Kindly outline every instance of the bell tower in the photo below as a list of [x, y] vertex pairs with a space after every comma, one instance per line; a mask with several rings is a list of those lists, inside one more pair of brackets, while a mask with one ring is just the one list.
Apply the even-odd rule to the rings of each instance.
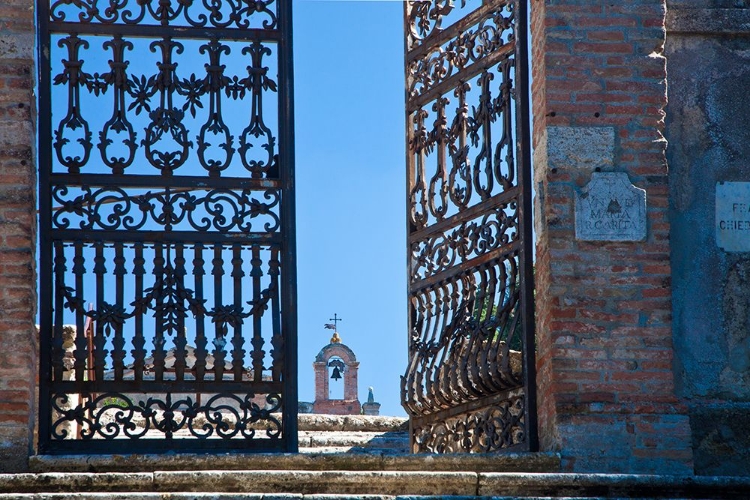
[[[313, 364], [315, 375], [315, 400], [313, 404], [313, 413], [351, 415], [361, 414], [361, 405], [358, 399], [358, 370], [359, 364], [353, 351], [347, 346], [341, 342], [341, 338], [337, 330], [337, 322], [341, 320], [336, 315], [333, 324], [326, 324], [326, 328], [333, 329], [334, 332], [329, 344], [324, 347], [317, 355]], [[332, 399], [330, 396], [332, 384], [343, 384], [343, 399]]]

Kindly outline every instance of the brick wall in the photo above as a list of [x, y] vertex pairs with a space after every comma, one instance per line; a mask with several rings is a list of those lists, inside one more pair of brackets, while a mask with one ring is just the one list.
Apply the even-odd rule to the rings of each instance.
[[35, 296], [34, 254], [35, 250], [35, 165], [33, 157], [34, 74], [33, 51], [34, 39], [33, 2], [29, 0], [4, 0], [0, 5], [0, 472], [24, 470], [32, 447], [34, 404], [34, 391], [36, 375], [36, 335], [34, 326]]
[[[602, 2], [598, 0], [532, 0], [533, 95], [536, 197], [538, 372], [540, 431], [542, 448], [561, 450], [566, 470], [581, 471], [692, 473], [690, 430], [685, 407], [675, 398], [672, 348], [667, 169], [663, 136], [666, 83], [665, 60], [663, 56], [665, 7], [663, 0], [637, 0], [626, 2]], [[588, 183], [594, 170], [626, 172], [633, 184], [647, 191], [647, 240], [643, 242], [588, 242], [575, 240], [574, 193]]]

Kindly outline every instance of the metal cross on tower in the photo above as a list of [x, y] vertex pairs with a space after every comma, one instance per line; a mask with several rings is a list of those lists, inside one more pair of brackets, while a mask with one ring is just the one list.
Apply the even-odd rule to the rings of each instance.
[[337, 331], [337, 323], [343, 319], [339, 318], [335, 312], [334, 317], [334, 318], [329, 319], [329, 321], [333, 321], [333, 324], [328, 323], [323, 326], [327, 329], [333, 329], [336, 333]]

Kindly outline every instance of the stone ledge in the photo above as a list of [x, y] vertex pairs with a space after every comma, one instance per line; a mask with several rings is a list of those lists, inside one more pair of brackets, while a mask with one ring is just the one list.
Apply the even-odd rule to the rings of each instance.
[[0, 474], [0, 492], [4, 493], [77, 492], [102, 492], [121, 491], [144, 492], [153, 491], [153, 473], [62, 473], [52, 472], [36, 474], [32, 473], [8, 474]]
[[304, 446], [314, 448], [319, 447], [342, 446], [354, 447], [358, 446], [362, 447], [378, 449], [389, 449], [397, 451], [408, 452], [409, 446], [409, 436], [408, 432], [366, 432], [362, 431], [352, 432], [341, 431], [337, 432], [309, 431], [299, 431], [299, 446], [301, 450]]
[[517, 498], [603, 497], [634, 498], [750, 498], [750, 478], [726, 477], [604, 474], [562, 474], [445, 472], [343, 471], [161, 471], [152, 473], [124, 474], [59, 473], [0, 475], [0, 498], [123, 498], [127, 499], [176, 498], [211, 499], [248, 498], [269, 500], [273, 498], [363, 498], [405, 498], [413, 496]]
[[[425, 500], [431, 498], [458, 500], [476, 499], [474, 496], [450, 496], [440, 495], [429, 497], [414, 495], [373, 495], [365, 494], [361, 495], [309, 494], [295, 494], [291, 493], [275, 494], [243, 493], [224, 493], [208, 492], [204, 493], [136, 493], [118, 494], [114, 496], [110, 493], [56, 493], [34, 494], [0, 494], [0, 500], [108, 500], [115, 498], [122, 500], [304, 500]], [[493, 497], [492, 500], [507, 500], [503, 497]], [[510, 500], [516, 499], [506, 498]]]
[[750, 9], [694, 8], [671, 8], [667, 10], [666, 22], [667, 36], [674, 33], [709, 35], [741, 35], [750, 36]]
[[581, 474], [565, 473], [543, 474], [491, 473], [479, 473], [478, 496], [536, 496], [595, 497], [644, 498], [750, 498], [750, 477], [724, 477], [660, 475], [614, 474]]
[[360, 472], [320, 471], [238, 471], [229, 475], [224, 472], [214, 471], [195, 472], [154, 472], [154, 486], [159, 491], [187, 491], [200, 492], [206, 488], [210, 491], [227, 492], [296, 493], [376, 494], [455, 495], [475, 495], [477, 487], [477, 474], [468, 472], [411, 472], [375, 471]]
[[140, 472], [194, 470], [299, 470], [322, 471], [334, 470], [403, 471], [425, 471], [516, 472], [555, 472], [560, 470], [560, 455], [556, 453], [513, 453], [490, 455], [462, 454], [446, 455], [427, 455], [423, 454], [407, 455], [384, 453], [321, 453], [310, 452], [298, 454], [272, 454], [266, 453], [250, 454], [106, 455], [89, 455], [31, 456], [30, 469], [36, 473], [53, 472]]
[[344, 494], [431, 495], [476, 495], [477, 485], [477, 472], [406, 472], [384, 471], [306, 471], [274, 470], [268, 471], [161, 471], [150, 473], [56, 473], [0, 475], [0, 493], [71, 493], [166, 492], [225, 493], [229, 492], [254, 493]]
[[408, 418], [404, 417], [380, 416], [350, 415], [298, 414], [298, 427], [300, 431], [336, 431], [353, 432], [357, 431], [370, 432], [401, 432], [408, 431]]
[[[136, 493], [118, 494], [114, 497], [111, 493], [56, 493], [34, 494], [0, 494], [0, 500], [109, 500], [113, 498], [117, 498], [121, 500], [304, 500], [421, 500], [425, 497], [415, 496], [369, 495], [308, 495], [287, 493], [283, 494], [231, 493], [210, 493]], [[457, 500], [475, 497], [457, 496], [453, 497], [440, 497]]]

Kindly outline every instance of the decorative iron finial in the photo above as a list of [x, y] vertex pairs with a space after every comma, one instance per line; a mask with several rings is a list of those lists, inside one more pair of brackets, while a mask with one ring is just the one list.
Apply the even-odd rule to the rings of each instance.
[[337, 331], [337, 323], [343, 320], [338, 317], [335, 312], [334, 317], [328, 320], [334, 322], [332, 323], [323, 324], [325, 329], [331, 329], [335, 331], [331, 339], [330, 343], [340, 343], [341, 339]]

